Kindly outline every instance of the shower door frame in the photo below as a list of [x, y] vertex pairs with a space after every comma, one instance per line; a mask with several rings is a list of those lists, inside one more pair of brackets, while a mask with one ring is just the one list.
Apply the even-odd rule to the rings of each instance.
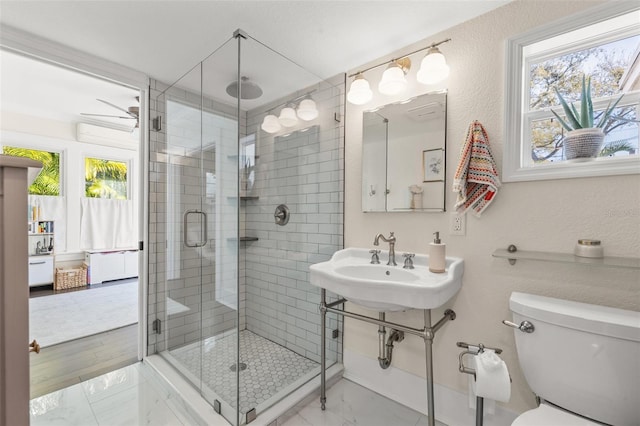
[[[171, 171], [171, 121], [169, 104], [173, 101], [185, 106], [184, 112], [177, 109], [173, 116], [188, 116], [186, 122], [178, 122], [176, 127], [192, 131], [183, 144], [189, 145], [189, 139], [197, 143], [191, 157], [179, 153], [182, 141], [177, 140], [178, 163], [182, 157], [188, 163], [185, 168], [193, 168], [190, 176], [194, 176], [195, 160], [199, 160], [197, 178], [200, 183], [198, 207], [193, 206], [192, 200], [177, 210], [186, 215], [179, 230], [175, 229], [170, 235], [159, 217], [154, 223], [158, 223], [155, 233], [166, 232], [166, 238], [173, 237], [174, 251], [185, 252], [184, 243], [201, 247], [193, 247], [199, 254], [196, 258], [187, 254], [191, 267], [196, 266], [199, 271], [199, 285], [178, 283], [177, 288], [198, 288], [199, 310], [188, 324], [198, 324], [191, 334], [200, 336], [194, 340], [185, 335], [183, 344], [170, 333], [170, 318], [165, 304], [170, 291], [170, 277], [164, 274], [167, 269], [153, 272], [164, 277], [153, 279], [156, 289], [152, 315], [147, 317], [149, 336], [154, 335], [150, 325], [157, 319], [162, 321], [161, 334], [146, 347], [149, 353], [159, 353], [173, 366], [225, 420], [233, 424], [240, 424], [239, 395], [239, 371], [236, 372], [230, 392], [223, 398], [218, 389], [208, 386], [204, 379], [204, 351], [211, 348], [224, 333], [235, 333], [234, 365], [239, 363], [240, 300], [239, 291], [239, 223], [240, 219], [238, 193], [239, 171], [236, 161], [228, 161], [238, 155], [242, 117], [239, 99], [232, 107], [206, 95], [204, 86], [209, 65], [214, 69], [221, 57], [214, 54], [224, 47], [229, 58], [237, 53], [238, 65], [235, 71], [239, 83], [239, 59], [240, 39], [229, 38], [210, 55], [171, 85], [155, 82], [158, 87], [154, 104], [158, 117], [154, 118], [154, 129], [159, 133], [152, 140], [159, 143], [159, 148], [150, 147], [149, 160], [152, 164], [152, 171], [157, 172], [152, 161], [166, 162], [166, 178], [157, 178], [153, 183], [161, 186], [154, 190], [165, 198], [160, 203], [169, 212], [170, 192], [177, 190], [168, 184]], [[195, 372], [173, 356], [173, 350], [190, 345], [199, 346], [197, 359], [191, 356], [198, 366]], [[208, 230], [198, 230], [193, 223], [191, 232], [201, 236], [208, 232], [196, 245], [191, 237], [187, 242], [187, 217], [206, 216], [206, 209], [210, 214]], [[215, 202], [209, 202], [205, 177], [211, 169], [216, 177]], [[170, 250], [168, 246], [153, 253], [158, 259], [153, 261], [154, 265], [163, 265]], [[208, 246], [209, 260], [205, 263], [201, 246]], [[186, 268], [181, 260], [173, 260], [178, 271]], [[228, 226], [228, 219], [235, 222], [235, 229]], [[213, 312], [218, 309], [222, 312], [220, 318]], [[168, 149], [166, 154], [162, 152], [163, 143]], [[174, 279], [183, 280], [182, 273]], [[150, 240], [156, 244], [165, 242]], [[195, 194], [194, 187], [189, 194]], [[165, 157], [161, 161], [155, 157]], [[230, 183], [234, 178], [237, 184]], [[205, 155], [208, 148], [211, 152]]]
[[[247, 255], [244, 243], [240, 244], [242, 231], [244, 227], [243, 222], [245, 219], [246, 210], [241, 210], [240, 206], [245, 204], [240, 203], [241, 189], [241, 176], [240, 169], [243, 164], [241, 160], [244, 153], [242, 151], [242, 142], [246, 139], [247, 134], [252, 135], [254, 130], [243, 130], [250, 126], [255, 126], [257, 130], [256, 135], [256, 145], [261, 138], [272, 136], [260, 133], [259, 123], [262, 119], [261, 115], [267, 113], [266, 108], [276, 108], [279, 103], [293, 96], [299, 99], [306, 91], [306, 95], [316, 90], [319, 102], [322, 102], [327, 113], [323, 115], [316, 123], [308, 126], [317, 125], [321, 129], [327, 129], [327, 133], [321, 135], [326, 139], [319, 139], [305, 149], [308, 151], [304, 154], [323, 158], [314, 158], [312, 161], [319, 163], [323, 161], [327, 162], [331, 161], [335, 162], [334, 166], [327, 173], [331, 172], [333, 176], [329, 182], [334, 185], [336, 189], [325, 190], [325, 196], [331, 190], [331, 202], [328, 198], [318, 199], [312, 201], [308, 201], [303, 197], [302, 201], [293, 201], [294, 204], [298, 203], [306, 205], [306, 203], [314, 203], [319, 205], [330, 202], [338, 204], [342, 202], [342, 198], [344, 193], [344, 124], [339, 122], [344, 115], [344, 90], [345, 82], [344, 75], [337, 76], [329, 80], [324, 80], [314, 75], [315, 79], [313, 85], [316, 88], [309, 93], [309, 87], [302, 87], [294, 92], [294, 94], [283, 94], [281, 98], [275, 99], [258, 108], [251, 110], [253, 117], [251, 122], [248, 121], [248, 111], [242, 112], [242, 87], [241, 83], [243, 70], [242, 65], [243, 55], [252, 55], [253, 42], [256, 42], [258, 47], [262, 46], [267, 49], [272, 50], [255, 39], [250, 37], [240, 30], [237, 30], [234, 34], [233, 38], [224, 43], [221, 47], [228, 43], [230, 48], [237, 49], [237, 66], [235, 69], [235, 79], [240, 90], [237, 102], [233, 102], [233, 107], [228, 103], [224, 103], [224, 108], [217, 113], [229, 115], [229, 117], [235, 114], [235, 124], [236, 134], [227, 133], [229, 136], [229, 140], [225, 141], [230, 151], [222, 152], [219, 149], [216, 153], [216, 168], [215, 172], [217, 179], [216, 199], [218, 199], [216, 206], [216, 221], [222, 221], [224, 218], [217, 213], [220, 212], [219, 203], [228, 203], [229, 207], [227, 219], [231, 219], [233, 215], [231, 208], [235, 208], [235, 229], [230, 229], [228, 233], [220, 235], [216, 234], [215, 242], [217, 254], [226, 250], [230, 252], [234, 251], [236, 272], [234, 286], [235, 286], [235, 295], [228, 293], [229, 299], [235, 298], [235, 313], [229, 312], [226, 322], [232, 323], [231, 317], [235, 317], [235, 326], [233, 329], [237, 335], [229, 337], [235, 337], [235, 365], [240, 365], [241, 362], [247, 360], [242, 359], [243, 354], [240, 349], [240, 330], [246, 328], [242, 323], [246, 321], [244, 315], [249, 315], [245, 310], [243, 296], [241, 292], [245, 284], [241, 275], [246, 264], [249, 260], [241, 255]], [[200, 369], [198, 380], [189, 379], [183, 372], [183, 376], [193, 383], [194, 387], [207, 402], [218, 412], [222, 414], [226, 408], [235, 410], [235, 417], [229, 410], [230, 415], [222, 416], [231, 423], [238, 425], [248, 423], [258, 415], [255, 410], [248, 407], [242, 408], [249, 411], [246, 413], [242, 413], [240, 403], [244, 400], [240, 393], [241, 388], [240, 373], [239, 369], [235, 369], [235, 378], [227, 382], [235, 382], [235, 399], [226, 395], [224, 399], [218, 397], [219, 401], [210, 398], [210, 394], [206, 395], [205, 392], [206, 387], [202, 376], [203, 370], [203, 361], [202, 352], [204, 344], [204, 340], [209, 334], [204, 330], [205, 326], [202, 317], [204, 313], [203, 307], [200, 314], [200, 327], [199, 332], [201, 333], [200, 348], [200, 359], [199, 363]], [[308, 261], [306, 256], [301, 261], [302, 263], [315, 261], [318, 256], [329, 256], [327, 248], [332, 248], [332, 252], [339, 249], [343, 246], [344, 213], [342, 207], [336, 207], [335, 210], [320, 212], [328, 215], [332, 214], [331, 222], [323, 222], [318, 218], [320, 224], [325, 223], [335, 225], [335, 229], [326, 224], [325, 230], [315, 231], [304, 230], [304, 232], [313, 234], [315, 232], [327, 234], [331, 235], [330, 242], [322, 240], [324, 251], [312, 252], [318, 254], [310, 255]], [[212, 67], [210, 71], [216, 69], [216, 57], [213, 55], [219, 50], [217, 50], [203, 61], [199, 63], [200, 67], [200, 113], [202, 114], [206, 111], [215, 112], [217, 109], [216, 105], [220, 101], [215, 101], [213, 97], [205, 98], [204, 81], [208, 73], [204, 71], [204, 64], [207, 59], [212, 59], [211, 63]], [[230, 193], [233, 189], [233, 187], [226, 189], [230, 191], [224, 194], [221, 189], [223, 177], [220, 173], [223, 173], [218, 168], [222, 160], [226, 161], [225, 167], [229, 167], [224, 177], [226, 183], [230, 183], [233, 178], [231, 173], [235, 173], [235, 199]], [[342, 354], [341, 338], [340, 336], [339, 340], [327, 342], [333, 346], [331, 350], [335, 357], [327, 360], [329, 363], [340, 362]], [[307, 353], [289, 349], [293, 352], [303, 356], [310, 360], [320, 363], [319, 354], [312, 349], [307, 349]], [[270, 401], [261, 408], [260, 404], [254, 407], [262, 412], [272, 406], [273, 402]], [[334, 320], [335, 324], [330, 327], [340, 329], [344, 326], [341, 320]], [[169, 348], [161, 345], [155, 347], [161, 349], [154, 351], [159, 353], [168, 352]], [[320, 342], [307, 337], [311, 341], [310, 345], [318, 345], [317, 350], [319, 353], [320, 347]], [[318, 326], [320, 318], [315, 309], [308, 313], [311, 317], [317, 316]], [[235, 163], [230, 162], [231, 152], [235, 148], [234, 157], [238, 159]], [[203, 135], [202, 120], [200, 132], [201, 144], [207, 137]], [[179, 371], [182, 365], [169, 362], [173, 367]], [[281, 346], [288, 347], [285, 344], [270, 338], [266, 335], [268, 339], [273, 341]], [[301, 131], [300, 135], [309, 128], [299, 127], [294, 132]], [[229, 240], [232, 233], [235, 233], [235, 245]], [[229, 274], [226, 278], [229, 284], [234, 280]], [[318, 156], [313, 153], [320, 152], [331, 155]], [[298, 247], [290, 247], [282, 250], [292, 250], [297, 251]], [[231, 142], [235, 135], [235, 147], [231, 147]], [[319, 329], [311, 331], [311, 335], [317, 333], [321, 333]], [[244, 41], [252, 41], [251, 45], [244, 46]], [[273, 140], [269, 143], [277, 144], [275, 139], [277, 135], [273, 135]], [[151, 353], [154, 353], [153, 344], [148, 347]], [[285, 57], [293, 66], [301, 67]], [[307, 210], [301, 210], [295, 213], [303, 214], [307, 212]], [[219, 280], [217, 276], [214, 280], [214, 285], [218, 284]], [[305, 297], [304, 302], [309, 304], [309, 296]], [[202, 298], [202, 287], [205, 283], [201, 282], [200, 289]], [[164, 115], [166, 108], [158, 114]], [[222, 222], [217, 225], [224, 227], [225, 223]], [[298, 276], [294, 279], [303, 280], [305, 279]], [[222, 267], [220, 263], [217, 263], [216, 268]], [[148, 317], [148, 321], [152, 321], [154, 317]], [[161, 104], [159, 101], [157, 108], [161, 108]], [[279, 135], [286, 138], [290, 135]], [[197, 373], [190, 376], [194, 377], [198, 376]], [[209, 230], [213, 229], [210, 222]], [[156, 150], [150, 156], [156, 155]], [[260, 167], [266, 165], [261, 162]], [[163, 283], [157, 281], [158, 286]], [[303, 164], [310, 160], [305, 159]], [[262, 142], [258, 146], [263, 147]], [[206, 170], [200, 170], [203, 174]], [[297, 216], [299, 222], [301, 216]], [[218, 390], [212, 389], [218, 394]], [[302, 70], [308, 73], [310, 72], [303, 69]], [[210, 101], [213, 101], [213, 108]], [[308, 321], [315, 321], [312, 318]], [[230, 169], [235, 166], [235, 170]], [[319, 191], [316, 195], [321, 195]], [[293, 223], [295, 227], [295, 217]], [[258, 248], [259, 243], [255, 243]], [[159, 309], [155, 311], [159, 314]], [[287, 390], [284, 392], [289, 392], [292, 390]], [[319, 130], [318, 135], [322, 134]], [[229, 259], [230, 263], [234, 260]], [[229, 308], [233, 309], [232, 304]], [[270, 200], [265, 202], [269, 204]], [[260, 208], [265, 207], [262, 204]], [[336, 219], [337, 215], [341, 217]], [[321, 241], [315, 241], [317, 244]], [[303, 271], [300, 268], [299, 273]], [[281, 55], [274, 51], [275, 54]], [[235, 108], [234, 112], [230, 111]], [[323, 143], [324, 147], [320, 148]], [[264, 155], [263, 151], [260, 155]], [[338, 333], [341, 337], [342, 333]]]

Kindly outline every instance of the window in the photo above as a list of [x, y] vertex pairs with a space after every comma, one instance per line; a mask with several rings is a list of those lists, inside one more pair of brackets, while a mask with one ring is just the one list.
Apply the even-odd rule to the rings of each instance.
[[240, 175], [240, 190], [246, 194], [248, 194], [252, 189], [255, 183], [256, 153], [256, 144], [255, 133], [253, 133], [240, 139], [240, 159], [239, 163]]
[[126, 162], [87, 157], [85, 160], [85, 197], [92, 198], [127, 199], [127, 195], [128, 183], [127, 178], [128, 166]]
[[61, 190], [60, 157], [60, 153], [24, 148], [5, 146], [3, 148], [3, 154], [7, 155], [30, 158], [38, 161], [42, 163], [43, 167], [41, 171], [29, 188], [29, 194], [34, 195], [61, 196]]
[[[640, 10], [628, 11], [629, 5], [604, 8], [600, 8], [553, 24], [509, 41], [507, 56], [506, 135], [503, 180], [508, 181], [545, 179], [616, 174], [638, 173], [640, 162], [638, 119], [640, 111], [640, 78]], [[569, 102], [580, 101], [583, 75], [591, 79], [593, 106], [596, 122], [610, 103], [625, 94], [603, 129], [606, 137], [598, 158], [585, 162], [565, 161], [563, 155], [563, 141], [566, 131], [554, 116], [552, 110], [565, 117], [557, 96], [556, 89]]]

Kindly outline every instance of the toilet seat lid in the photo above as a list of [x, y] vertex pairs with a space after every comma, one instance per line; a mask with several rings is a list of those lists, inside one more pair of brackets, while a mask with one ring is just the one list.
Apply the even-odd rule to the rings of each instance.
[[512, 424], [512, 426], [541, 426], [545, 425], [554, 426], [560, 425], [567, 426], [593, 426], [599, 424], [579, 416], [551, 406], [542, 402], [539, 407], [525, 412], [518, 416]]

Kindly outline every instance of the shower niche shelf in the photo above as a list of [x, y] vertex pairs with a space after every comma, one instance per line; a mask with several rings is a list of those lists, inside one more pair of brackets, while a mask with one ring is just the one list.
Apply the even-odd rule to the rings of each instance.
[[259, 159], [260, 156], [258, 155], [247, 155], [249, 156], [244, 155], [232, 154], [233, 155], [228, 155], [227, 158], [231, 160], [236, 160], [239, 158], [243, 160], [247, 159], [248, 158], [252, 158], [255, 160]]
[[259, 199], [259, 196], [252, 196], [246, 195], [242, 195], [239, 197], [235, 196], [231, 196], [227, 197], [228, 199], [233, 200], [239, 198], [240, 198], [241, 201], [255, 201]]
[[575, 264], [604, 267], [640, 269], [640, 258], [606, 256], [602, 258], [589, 258], [576, 256], [570, 253], [531, 251], [518, 250], [513, 244], [507, 249], [497, 249], [492, 254], [493, 257], [498, 258], [507, 259], [511, 265], [515, 264], [517, 260], [527, 260], [547, 262]]
[[260, 239], [257, 237], [243, 236], [239, 238], [228, 238], [229, 241], [233, 241], [248, 242], [258, 241]]

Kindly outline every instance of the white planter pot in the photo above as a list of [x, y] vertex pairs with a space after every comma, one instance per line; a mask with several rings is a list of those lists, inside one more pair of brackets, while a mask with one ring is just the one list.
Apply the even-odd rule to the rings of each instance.
[[586, 128], [570, 131], [566, 134], [563, 141], [565, 159], [569, 160], [579, 158], [593, 158], [597, 157], [601, 150], [605, 135], [601, 128]]

